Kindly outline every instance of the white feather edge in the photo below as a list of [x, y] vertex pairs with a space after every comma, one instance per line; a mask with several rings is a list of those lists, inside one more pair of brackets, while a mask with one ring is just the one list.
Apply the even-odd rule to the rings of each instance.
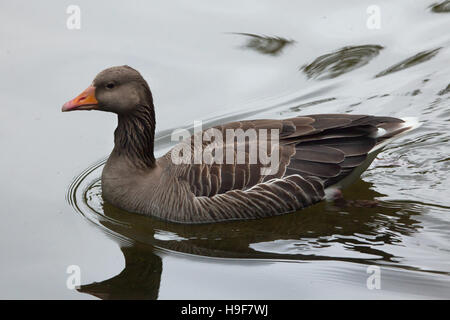
[[[422, 125], [423, 124], [419, 122], [417, 118], [413, 117], [406, 117], [402, 118], [399, 118], [404, 121], [402, 128], [403, 128], [407, 127], [408, 129], [392, 137], [377, 145], [372, 149], [369, 152], [369, 154], [379, 149], [384, 147], [388, 144], [400, 137], [401, 137], [410, 131], [414, 130]], [[382, 136], [386, 133], [386, 129], [379, 128], [375, 135], [373, 137], [377, 138]]]

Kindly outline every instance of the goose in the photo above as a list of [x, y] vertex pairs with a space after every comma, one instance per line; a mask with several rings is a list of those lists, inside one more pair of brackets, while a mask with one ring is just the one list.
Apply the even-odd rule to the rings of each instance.
[[[114, 206], [129, 212], [151, 216], [175, 223], [209, 223], [233, 220], [255, 219], [296, 212], [325, 199], [329, 199], [360, 176], [389, 142], [420, 125], [416, 119], [402, 119], [385, 116], [350, 114], [312, 114], [283, 119], [261, 119], [231, 122], [203, 130], [178, 142], [172, 149], [160, 158], [154, 157], [155, 112], [152, 94], [147, 83], [138, 71], [128, 66], [116, 66], [101, 71], [88, 88], [75, 98], [65, 103], [62, 108], [63, 112], [79, 110], [97, 110], [117, 113], [118, 123], [114, 135], [114, 147], [103, 169], [101, 178], [102, 198]], [[267, 151], [265, 157], [254, 157], [255, 145]], [[208, 157], [196, 157], [196, 151], [214, 149]], [[236, 139], [224, 139], [229, 132], [236, 134]], [[276, 160], [277, 164], [273, 166], [267, 162], [269, 156]], [[237, 132], [244, 133], [244, 139], [239, 139]]]

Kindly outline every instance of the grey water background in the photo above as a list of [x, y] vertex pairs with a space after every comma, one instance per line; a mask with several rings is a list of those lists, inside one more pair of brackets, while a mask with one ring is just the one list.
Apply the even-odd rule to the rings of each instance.
[[[1, 251], [0, 298], [65, 298], [70, 299], [109, 298], [188, 299], [251, 298], [290, 299], [313, 298], [450, 298], [450, 207], [449, 194], [450, 48], [450, 1], [308, 1], [126, 1], [50, 1], [44, 2], [2, 1], [0, 13], [0, 149]], [[156, 104], [159, 155], [170, 147], [166, 135], [171, 129], [193, 125], [193, 120], [204, 120], [206, 124], [249, 118], [277, 118], [314, 113], [364, 113], [418, 118], [424, 125], [387, 148], [354, 186], [344, 192], [346, 205], [323, 203], [297, 213], [268, 219], [198, 226], [175, 225], [117, 210], [102, 200], [99, 179], [103, 160], [112, 150], [116, 116], [98, 112], [60, 113], [61, 105], [87, 87], [98, 72], [107, 67], [127, 64], [139, 70], [149, 82]], [[68, 30], [66, 8], [73, 3], [81, 8], [81, 30]], [[71, 291], [66, 286], [69, 265], [80, 266], [82, 287]], [[369, 290], [366, 285], [368, 266], [381, 267], [381, 289]], [[381, 29], [367, 28], [368, 6], [380, 7]], [[361, 205], [357, 200], [377, 200], [377, 207]]]

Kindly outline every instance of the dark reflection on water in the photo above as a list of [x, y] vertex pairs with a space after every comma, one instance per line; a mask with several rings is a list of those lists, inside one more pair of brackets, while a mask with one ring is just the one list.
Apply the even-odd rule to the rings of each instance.
[[409, 68], [416, 65], [427, 61], [433, 58], [438, 53], [441, 48], [437, 48], [431, 50], [423, 51], [392, 66], [381, 72], [376, 75], [376, 77], [381, 77], [386, 75], [392, 73]]
[[186, 225], [169, 223], [150, 217], [128, 213], [102, 202], [100, 182], [97, 180], [86, 190], [82, 199], [92, 212], [85, 212], [87, 217], [118, 241], [125, 258], [125, 268], [119, 275], [107, 280], [82, 286], [79, 291], [104, 299], [126, 298], [157, 299], [162, 269], [161, 258], [153, 251], [156, 248], [207, 257], [223, 258], [289, 260], [306, 261], [321, 260], [344, 261], [375, 265], [388, 265], [408, 269], [415, 268], [401, 265], [398, 258], [389, 249], [391, 245], [402, 245], [402, 237], [411, 235], [422, 228], [416, 217], [419, 213], [414, 204], [405, 202], [378, 202], [375, 207], [372, 200], [383, 195], [372, 190], [372, 184], [360, 180], [345, 193], [350, 196], [340, 204], [323, 203], [295, 213], [261, 220], [241, 221], [199, 225]]
[[114, 299], [148, 299], [152, 300], [157, 299], [158, 295], [162, 270], [162, 262], [160, 257], [153, 252], [152, 248], [145, 246], [139, 246], [136, 242], [133, 246], [127, 247], [120, 247], [125, 259], [125, 267], [121, 273], [111, 278], [101, 282], [95, 282], [91, 284], [83, 285], [77, 291], [89, 294], [105, 300]]
[[300, 105], [289, 108], [289, 112], [299, 112], [306, 108], [323, 103], [324, 103], [335, 100], [336, 98], [334, 97], [330, 97], [332, 98], [326, 98], [306, 103], [300, 104]]
[[379, 54], [383, 47], [379, 45], [362, 45], [358, 46], [350, 46], [344, 47], [334, 52], [320, 56], [311, 63], [302, 67], [301, 70], [310, 78], [316, 78], [320, 80], [335, 78], [343, 74], [366, 65], [371, 60]]
[[446, 0], [440, 3], [435, 3], [437, 4], [432, 5], [431, 10], [436, 13], [446, 13], [450, 12], [450, 0]]
[[445, 88], [440, 91], [439, 91], [438, 95], [444, 95], [450, 93], [450, 84], [448, 84], [446, 88]]
[[240, 48], [244, 49], [248, 49], [253, 50], [259, 53], [267, 55], [277, 56], [281, 54], [285, 48], [295, 43], [295, 40], [290, 40], [280, 37], [276, 37], [264, 36], [247, 33], [232, 33], [234, 34], [244, 36], [247, 38], [246, 43]]

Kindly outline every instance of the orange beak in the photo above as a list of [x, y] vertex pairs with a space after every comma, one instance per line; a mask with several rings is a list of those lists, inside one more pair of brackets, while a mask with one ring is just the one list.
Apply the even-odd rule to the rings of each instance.
[[89, 110], [96, 109], [98, 105], [98, 102], [95, 96], [95, 89], [97, 89], [93, 86], [90, 86], [75, 98], [65, 103], [62, 108], [62, 112], [78, 110]]

